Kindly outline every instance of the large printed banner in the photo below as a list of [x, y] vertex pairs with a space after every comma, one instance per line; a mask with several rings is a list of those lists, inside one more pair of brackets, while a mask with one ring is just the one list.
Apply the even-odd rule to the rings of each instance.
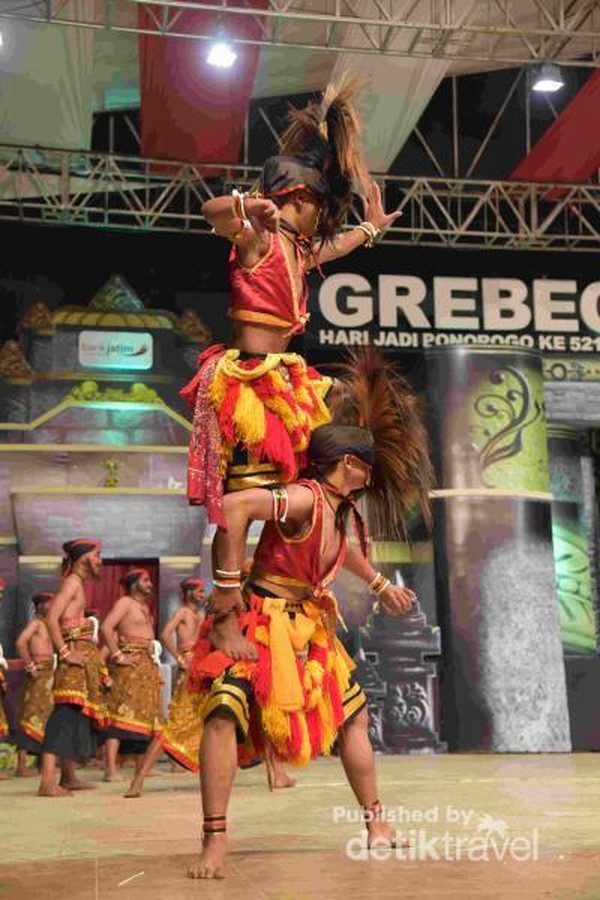
[[512, 277], [483, 278], [434, 275], [426, 278], [403, 274], [383, 274], [370, 278], [355, 272], [343, 272], [326, 277], [319, 288], [310, 327], [311, 334], [320, 345], [348, 346], [372, 343], [383, 348], [419, 349], [457, 343], [536, 348], [545, 353], [595, 353], [600, 351], [600, 281], [585, 282], [574, 278], [541, 278], [528, 281]]
[[458, 343], [538, 349], [544, 354], [597, 354], [600, 350], [600, 275], [591, 255], [432, 250], [382, 246], [373, 251], [359, 251], [325, 269], [325, 278], [313, 286], [307, 344], [327, 348], [372, 344], [384, 348], [411, 351]]

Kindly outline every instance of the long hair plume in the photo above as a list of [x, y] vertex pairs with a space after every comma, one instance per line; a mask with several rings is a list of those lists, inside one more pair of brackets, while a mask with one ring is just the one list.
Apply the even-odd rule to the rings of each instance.
[[367, 493], [370, 525], [374, 537], [406, 537], [408, 519], [416, 504], [420, 506], [426, 527], [431, 527], [431, 511], [429, 493], [433, 485], [433, 469], [430, 459], [427, 433], [420, 414], [418, 399], [408, 383], [383, 356], [372, 348], [350, 351], [346, 361], [339, 366], [341, 376], [332, 397], [330, 406], [334, 423], [360, 426], [369, 430], [373, 436], [375, 448], [375, 462], [372, 486]]
[[339, 229], [351, 204], [352, 194], [356, 193], [367, 196], [369, 188], [369, 176], [360, 141], [361, 124], [353, 102], [360, 89], [359, 82], [347, 73], [327, 87], [320, 102], [312, 101], [302, 110], [292, 108], [289, 113], [289, 123], [281, 139], [280, 154], [308, 157], [323, 174], [329, 187], [318, 232], [324, 240], [331, 240]]

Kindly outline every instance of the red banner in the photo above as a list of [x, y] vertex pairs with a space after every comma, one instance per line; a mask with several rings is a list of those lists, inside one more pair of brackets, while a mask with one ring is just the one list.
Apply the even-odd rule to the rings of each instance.
[[[238, 57], [231, 68], [221, 69], [207, 63], [211, 41], [143, 34], [139, 38], [142, 154], [149, 157], [199, 162], [237, 162], [240, 156], [245, 120], [251, 97], [260, 48], [246, 44], [231, 44]], [[261, 24], [252, 16], [217, 16], [214, 12], [169, 10], [173, 31], [189, 34], [225, 34], [230, 38], [260, 38]], [[155, 32], [165, 9], [140, 6], [139, 26]], [[250, 5], [258, 9], [266, 8], [267, 0], [252, 0]]]
[[600, 73], [595, 71], [560, 115], [511, 174], [512, 179], [536, 182], [583, 182], [600, 166], [600, 90]]

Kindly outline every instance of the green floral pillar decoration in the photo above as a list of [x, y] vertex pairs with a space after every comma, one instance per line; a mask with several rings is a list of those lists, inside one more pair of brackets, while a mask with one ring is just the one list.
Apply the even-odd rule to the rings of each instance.
[[505, 362], [500, 358], [474, 381], [468, 400], [468, 422], [469, 434], [478, 455], [480, 483], [485, 487], [516, 491], [549, 492], [549, 478], [543, 379], [536, 365], [526, 357], [518, 366], [509, 357]]

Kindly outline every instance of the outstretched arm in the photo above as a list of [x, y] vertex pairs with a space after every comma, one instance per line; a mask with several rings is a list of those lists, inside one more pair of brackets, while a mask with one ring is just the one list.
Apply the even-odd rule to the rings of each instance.
[[[370, 237], [365, 228], [358, 226], [352, 229], [337, 235], [332, 243], [323, 244], [317, 255], [319, 265], [347, 255], [356, 249], [369, 243]], [[377, 183], [372, 181], [368, 197], [363, 199], [363, 204], [365, 217], [364, 221], [372, 226], [375, 232], [381, 232], [388, 228], [401, 214], [399, 210], [386, 214], [382, 204], [381, 191]]]

